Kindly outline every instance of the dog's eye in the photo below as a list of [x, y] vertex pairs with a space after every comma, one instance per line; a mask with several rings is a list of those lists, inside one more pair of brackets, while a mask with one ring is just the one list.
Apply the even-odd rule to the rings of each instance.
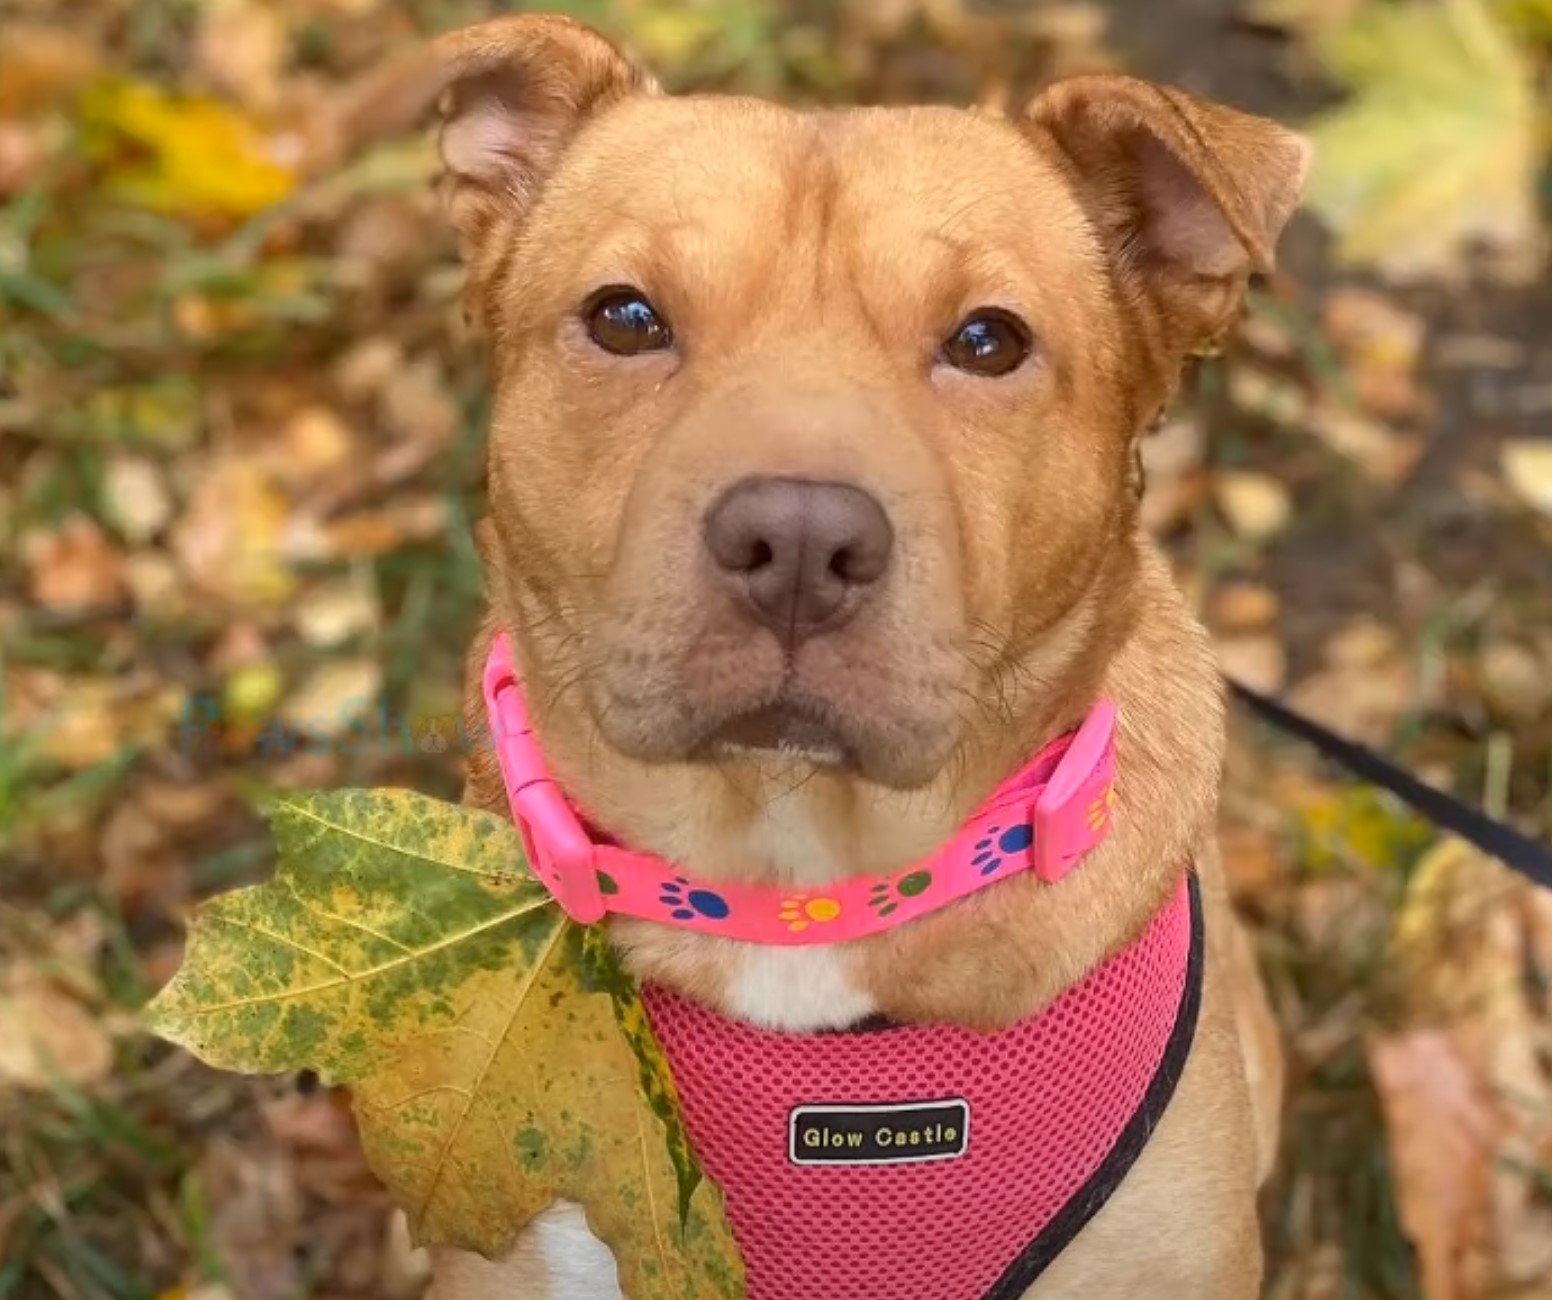
[[957, 369], [979, 376], [990, 377], [1005, 375], [1018, 367], [1029, 356], [1032, 349], [1032, 335], [1027, 325], [1012, 313], [998, 308], [981, 308], [969, 315], [945, 341], [942, 347], [942, 359]]
[[673, 338], [669, 327], [642, 293], [632, 288], [616, 286], [601, 290], [590, 298], [583, 311], [583, 318], [591, 338], [600, 348], [615, 355], [628, 356], [663, 350], [671, 346]]

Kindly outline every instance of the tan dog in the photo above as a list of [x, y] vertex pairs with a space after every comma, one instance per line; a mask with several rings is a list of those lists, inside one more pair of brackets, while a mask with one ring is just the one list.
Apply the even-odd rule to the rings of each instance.
[[[1219, 679], [1207, 643], [1137, 521], [1137, 441], [1174, 390], [1183, 360], [1233, 323], [1249, 273], [1266, 269], [1304, 178], [1308, 146], [1275, 124], [1120, 75], [1057, 83], [1015, 118], [941, 108], [801, 112], [749, 99], [668, 96], [600, 36], [567, 20], [516, 17], [452, 35], [435, 47], [402, 104], [411, 114], [450, 91], [443, 152], [469, 271], [469, 303], [491, 338], [496, 399], [489, 453], [490, 516], [480, 532], [493, 608], [472, 658], [470, 712], [492, 628], [510, 631], [547, 755], [562, 783], [615, 837], [701, 874], [805, 886], [903, 865], [940, 845], [994, 786], [1107, 692], [1120, 703], [1117, 829], [1060, 888], [1021, 876], [874, 940], [798, 949], [737, 944], [636, 922], [615, 924], [633, 971], [738, 1017], [791, 1031], [847, 1026], [870, 1014], [998, 1028], [1034, 1013], [1138, 933], [1188, 861], [1203, 882], [1208, 952], [1201, 1020], [1183, 1079], [1160, 1127], [1118, 1192], [1031, 1289], [1030, 1297], [1246, 1300], [1258, 1293], [1262, 1266], [1254, 1199], [1277, 1139], [1281, 1062], [1258, 978], [1226, 904], [1213, 837], [1223, 732]], [[590, 1300], [618, 1295], [612, 1262], [572, 1206], [547, 1211], [499, 1263], [451, 1253], [438, 1261], [437, 1300]], [[468, 801], [505, 812], [501, 780], [484, 754], [470, 772]], [[763, 552], [730, 562], [723, 532], [753, 529]]]

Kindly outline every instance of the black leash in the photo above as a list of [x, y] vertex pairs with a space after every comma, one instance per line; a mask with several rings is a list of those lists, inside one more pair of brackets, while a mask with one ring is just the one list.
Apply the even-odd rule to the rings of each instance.
[[1227, 678], [1232, 694], [1271, 725], [1310, 744], [1315, 749], [1367, 782], [1391, 792], [1432, 823], [1456, 835], [1543, 887], [1552, 888], [1552, 850], [1484, 812], [1428, 785], [1374, 751], [1344, 738], [1274, 699]]

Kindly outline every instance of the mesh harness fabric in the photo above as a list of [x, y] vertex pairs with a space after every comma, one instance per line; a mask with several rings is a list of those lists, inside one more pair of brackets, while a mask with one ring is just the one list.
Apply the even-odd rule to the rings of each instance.
[[643, 990], [649, 1015], [672, 1066], [692, 1142], [707, 1174], [721, 1186], [747, 1270], [749, 1300], [1016, 1300], [1106, 1203], [1142, 1151], [1173, 1095], [1193, 1040], [1201, 996], [1203, 953], [1202, 910], [1196, 876], [1189, 871], [1141, 935], [1038, 1014], [1004, 1031], [987, 1035], [959, 1027], [872, 1025], [842, 1032], [801, 1035], [772, 1032], [727, 1019], [656, 986]]

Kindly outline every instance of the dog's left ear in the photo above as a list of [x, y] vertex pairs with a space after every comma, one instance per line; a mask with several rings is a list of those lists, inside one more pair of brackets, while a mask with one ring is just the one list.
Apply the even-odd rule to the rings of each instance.
[[444, 108], [441, 150], [451, 220], [463, 239], [466, 256], [477, 253], [485, 235], [503, 214], [522, 219], [574, 138], [590, 120], [631, 95], [657, 91], [654, 78], [596, 30], [566, 17], [527, 14], [497, 18], [449, 33], [375, 75], [351, 107], [350, 133], [359, 140], [380, 137], [417, 125], [440, 102]]
[[1213, 339], [1233, 321], [1249, 274], [1271, 270], [1277, 240], [1298, 202], [1313, 149], [1307, 140], [1269, 120], [1198, 99], [1182, 91], [1119, 75], [1095, 75], [1058, 82], [1039, 95], [1028, 108], [1025, 121], [1056, 143], [1080, 198], [1117, 268], [1124, 291], [1153, 303], [1160, 313], [1167, 348], [1186, 353]]

